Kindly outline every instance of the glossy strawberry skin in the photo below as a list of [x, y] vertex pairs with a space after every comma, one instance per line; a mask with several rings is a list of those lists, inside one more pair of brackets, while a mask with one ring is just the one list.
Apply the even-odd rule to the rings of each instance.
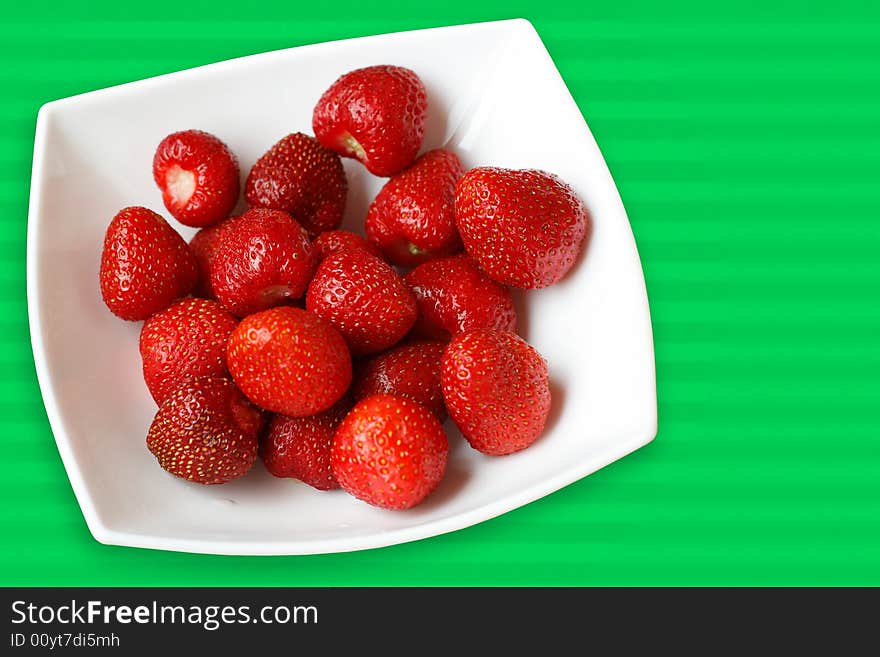
[[411, 271], [403, 278], [415, 297], [418, 309], [418, 317], [414, 329], [415, 334], [429, 339], [446, 340], [459, 333], [482, 328], [510, 331], [515, 331], [517, 318], [510, 291], [503, 285], [491, 279], [466, 254], [449, 258], [428, 261]]
[[355, 400], [359, 400], [378, 394], [384, 394], [411, 399], [425, 406], [442, 422], [446, 415], [440, 383], [440, 362], [446, 347], [444, 342], [418, 341], [398, 346], [371, 359], [363, 364], [356, 377], [352, 387]]
[[313, 116], [313, 129], [316, 137], [321, 144], [345, 157], [357, 158], [373, 175], [390, 176], [398, 173], [411, 164], [417, 155], [424, 135], [427, 109], [427, 95], [424, 85], [414, 72], [405, 68], [393, 66], [372, 66], [349, 72], [342, 76], [322, 95], [315, 108]]
[[497, 168], [477, 168], [469, 171], [459, 180], [456, 190], [455, 209], [457, 225], [467, 253], [496, 281], [518, 288], [543, 288], [560, 280], [575, 263], [588, 231], [588, 214], [585, 206], [570, 186], [551, 174], [535, 170], [513, 170]]
[[186, 225], [196, 227], [208, 226], [225, 218], [237, 203], [240, 189], [239, 170], [237, 158], [221, 140], [207, 132], [196, 130], [187, 130], [170, 134], [158, 145], [153, 162], [153, 174], [155, 182], [163, 192], [163, 201], [167, 209], [177, 220]]
[[401, 340], [411, 328], [416, 318], [416, 305], [411, 293], [402, 280], [388, 264], [362, 250], [351, 249], [339, 252], [324, 259], [317, 269], [306, 296], [306, 308], [334, 325], [345, 338], [353, 355], [361, 355], [377, 352], [392, 346]]
[[250, 400], [263, 409], [295, 417], [314, 415], [327, 410], [340, 399], [349, 387], [352, 376], [351, 358], [344, 339], [333, 326], [310, 312], [297, 308], [282, 306], [251, 315], [242, 320], [230, 337], [227, 352], [227, 364], [234, 381]]
[[150, 317], [143, 325], [139, 341], [139, 347], [142, 359], [144, 379], [156, 403], [160, 405], [179, 387], [188, 379], [206, 376], [227, 377], [226, 352], [229, 337], [239, 321], [214, 301], [198, 298], [186, 298], [178, 301]]
[[110, 310], [120, 318], [133, 321], [143, 320], [167, 306], [173, 301], [189, 294], [197, 284], [198, 272], [196, 261], [187, 244], [180, 236], [159, 214], [142, 207], [129, 207], [122, 210], [113, 218], [106, 232], [102, 253], [99, 278], [103, 300]]
[[199, 273], [199, 280], [193, 294], [206, 299], [216, 299], [211, 282], [211, 265], [222, 232], [230, 225], [231, 217], [199, 230], [190, 241], [190, 248], [197, 261]]
[[351, 406], [345, 399], [321, 414], [305, 417], [293, 417], [277, 414], [271, 420], [267, 434], [262, 443], [262, 457], [268, 471], [275, 477], [297, 479], [319, 490], [325, 491], [340, 488], [331, 468], [330, 455], [331, 446], [337, 428]]
[[293, 133], [283, 138], [269, 149], [253, 166], [246, 181], [245, 194], [249, 206], [282, 210], [292, 215], [312, 235], [337, 228], [341, 223], [345, 207], [348, 185], [342, 162], [337, 154], [323, 147], [316, 139], [302, 133]]
[[418, 158], [413, 165], [390, 179], [380, 191], [370, 206], [365, 223], [367, 238], [379, 247], [390, 263], [404, 267], [413, 267], [430, 259], [455, 254], [463, 249], [455, 222], [454, 205], [456, 183], [463, 173], [463, 168], [457, 156], [452, 151], [437, 149], [426, 153]]
[[287, 303], [303, 295], [317, 264], [317, 254], [304, 229], [288, 214], [279, 210], [253, 209], [231, 220], [219, 237], [211, 266], [211, 279], [213, 290], [221, 304], [230, 312], [240, 317], [274, 306]]
[[441, 361], [441, 384], [446, 405], [450, 415], [472, 447], [488, 455], [505, 455], [524, 449], [533, 443], [543, 431], [551, 404], [547, 364], [534, 348], [513, 333], [489, 330], [478, 330], [458, 335], [451, 341]]
[[263, 415], [241, 393], [229, 379], [204, 377], [189, 380], [175, 390], [159, 408], [147, 435], [147, 447], [156, 458], [163, 469], [179, 477], [201, 484], [221, 484], [240, 477], [247, 473], [256, 459], [259, 435], [263, 425]]
[[448, 454], [448, 442], [439, 421], [428, 409], [411, 400], [385, 395], [376, 395], [360, 401], [343, 420], [334, 437], [331, 449], [331, 463], [334, 474], [341, 487], [354, 496], [372, 505], [388, 509], [400, 510], [410, 508], [420, 503], [438, 486], [445, 472]]
[[322, 233], [315, 238], [313, 243], [319, 254], [319, 259], [322, 260], [328, 256], [343, 250], [354, 248], [363, 250], [379, 258], [383, 258], [381, 251], [373, 244], [357, 234], [346, 230], [329, 230]]

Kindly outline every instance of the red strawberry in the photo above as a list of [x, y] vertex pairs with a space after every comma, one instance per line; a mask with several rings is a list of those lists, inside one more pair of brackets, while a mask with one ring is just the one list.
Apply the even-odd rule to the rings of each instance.
[[351, 358], [343, 338], [328, 322], [305, 310], [284, 306], [253, 314], [243, 319], [230, 337], [227, 353], [228, 368], [235, 382], [249, 399], [266, 410], [298, 417], [313, 415], [327, 410], [343, 396], [350, 384], [352, 375]]
[[457, 184], [455, 205], [456, 221], [466, 250], [493, 279], [505, 284], [522, 288], [542, 288], [559, 281], [574, 264], [584, 242], [588, 226], [588, 213], [583, 203], [569, 186], [554, 175], [535, 170], [512, 170], [497, 168], [479, 168], [470, 170]]
[[338, 155], [322, 146], [316, 139], [302, 133], [293, 133], [283, 138], [269, 149], [253, 166], [246, 181], [245, 196], [250, 206], [282, 210], [291, 214], [311, 233], [315, 234], [338, 227], [342, 221], [348, 186], [342, 163]]
[[226, 349], [229, 338], [238, 321], [215, 301], [197, 298], [188, 298], [176, 302], [155, 314], [144, 323], [141, 331], [139, 345], [142, 358], [144, 379], [155, 401], [161, 405], [186, 379], [204, 376], [226, 376]]
[[422, 404], [430, 410], [442, 421], [446, 416], [440, 382], [440, 362], [447, 344], [440, 342], [412, 342], [398, 347], [375, 357], [366, 363], [353, 384], [353, 393], [356, 400], [382, 393], [411, 399]]
[[504, 286], [491, 279], [466, 255], [426, 262], [408, 273], [404, 278], [414, 295], [418, 309], [418, 318], [414, 329], [417, 334], [428, 338], [446, 340], [459, 333], [481, 328], [488, 328], [507, 331], [515, 331], [517, 318], [510, 291]]
[[357, 248], [365, 251], [377, 257], [382, 257], [382, 254], [376, 246], [359, 235], [349, 231], [343, 230], [333, 230], [323, 232], [316, 237], [313, 243], [319, 252], [319, 258], [323, 260], [326, 257], [339, 251], [351, 248]]
[[211, 283], [211, 264], [221, 235], [232, 219], [227, 219], [220, 222], [201, 229], [194, 235], [189, 244], [198, 264], [199, 274], [199, 281], [194, 292], [195, 295], [205, 298], [214, 299], [215, 295]]
[[153, 162], [153, 174], [155, 182], [162, 191], [165, 206], [176, 219], [185, 225], [199, 227], [210, 225], [226, 217], [237, 203], [240, 187], [238, 163], [236, 157], [222, 141], [209, 133], [197, 130], [187, 130], [169, 135], [158, 145]]
[[433, 258], [446, 256], [461, 251], [462, 245], [455, 223], [454, 208], [455, 186], [464, 171], [456, 154], [446, 150], [433, 150], [423, 155], [410, 167], [387, 182], [371, 204], [366, 219], [366, 236], [381, 249], [391, 263], [399, 266], [412, 267]]
[[150, 428], [146, 440], [148, 449], [157, 459], [161, 467], [172, 474], [197, 483], [210, 484], [224, 483], [242, 476], [252, 467], [257, 455], [258, 438], [263, 422], [262, 415], [228, 379], [204, 377], [188, 381], [174, 391], [160, 407]]
[[405, 509], [415, 506], [436, 488], [445, 473], [448, 451], [447, 439], [437, 418], [423, 406], [410, 400], [381, 394], [360, 401], [345, 418], [336, 433], [331, 450], [332, 469], [341, 487], [354, 496], [372, 505], [389, 509]]
[[112, 313], [125, 320], [142, 320], [167, 306], [176, 299], [188, 295], [196, 284], [198, 276], [196, 261], [187, 244], [161, 216], [143, 207], [129, 207], [122, 210], [113, 218], [106, 232], [102, 253], [99, 278], [103, 300]]
[[234, 315], [243, 316], [296, 299], [304, 293], [317, 264], [317, 255], [304, 229], [288, 214], [279, 210], [253, 209], [231, 219], [218, 238], [211, 269], [211, 283], [219, 302]]
[[306, 308], [333, 324], [345, 338], [353, 354], [359, 355], [380, 351], [394, 345], [406, 335], [416, 320], [415, 301], [403, 281], [388, 264], [361, 249], [342, 250], [328, 257], [319, 265], [306, 296]]
[[551, 400], [547, 364], [537, 351], [514, 333], [482, 329], [457, 335], [448, 346], [441, 363], [441, 382], [445, 403], [452, 418], [472, 447], [488, 455], [504, 455], [524, 449], [533, 443], [542, 432], [550, 409]]
[[340, 487], [331, 469], [330, 452], [335, 433], [350, 405], [341, 401], [323, 413], [307, 417], [291, 417], [283, 415], [275, 415], [270, 423], [268, 432], [262, 446], [262, 456], [267, 469], [274, 476], [284, 478], [295, 478], [319, 490], [332, 490]]
[[424, 85], [414, 72], [405, 68], [393, 66], [372, 66], [352, 71], [340, 77], [323, 95], [316, 105], [313, 116], [313, 131], [321, 144], [345, 157], [357, 158], [375, 176], [390, 176], [396, 174], [412, 163], [420, 148], [425, 129], [427, 106], [427, 95]]

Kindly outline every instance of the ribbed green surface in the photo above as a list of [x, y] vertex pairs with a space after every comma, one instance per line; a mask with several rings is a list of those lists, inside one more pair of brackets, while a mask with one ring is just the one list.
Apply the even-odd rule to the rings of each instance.
[[[273, 0], [247, 10], [244, 3], [189, 2], [136, 8], [117, 2], [61, 3], [42, 16], [20, 3], [5, 7], [0, 30], [0, 422], [4, 449], [0, 470], [0, 585], [641, 584], [880, 584], [880, 257], [880, 12], [867, 2], [805, 10], [804, 3], [709, 4], [475, 1], [458, 8], [445, 3], [337, 1], [332, 11]], [[47, 424], [34, 372], [26, 320], [25, 231], [35, 115], [40, 104], [67, 95], [247, 54], [338, 38], [515, 16], [529, 17], [538, 29], [599, 141], [627, 207], [644, 265], [654, 321], [661, 433], [651, 446], [552, 496], [479, 526], [421, 542], [361, 553], [295, 558], [227, 558], [104, 547], [89, 537]]]

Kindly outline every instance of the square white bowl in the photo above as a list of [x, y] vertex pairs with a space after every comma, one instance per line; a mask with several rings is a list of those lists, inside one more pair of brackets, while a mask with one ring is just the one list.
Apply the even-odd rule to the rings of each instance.
[[[37, 124], [28, 230], [28, 305], [36, 367], [47, 413], [67, 472], [91, 533], [102, 543], [184, 551], [227, 554], [308, 554], [366, 549], [423, 538], [469, 526], [547, 495], [644, 445], [655, 437], [657, 425], [653, 343], [647, 298], [637, 250], [619, 194], [592, 135], [534, 28], [525, 20], [514, 20], [376, 36], [295, 48], [233, 60], [52, 102], [41, 108]], [[339, 491], [322, 493], [296, 481], [271, 478], [259, 462], [246, 478], [221, 486], [194, 485], [166, 474], [145, 447], [145, 434], [156, 409], [142, 381], [137, 343], [140, 324], [118, 320], [103, 306], [97, 281], [103, 235], [112, 216], [123, 206], [144, 205], [168, 216], [151, 176], [151, 157], [158, 142], [171, 131], [196, 127], [219, 135], [239, 156], [243, 174], [270, 145], [288, 132], [310, 132], [312, 108], [320, 95], [342, 72], [373, 64], [397, 64], [415, 69], [429, 90], [429, 122], [423, 150], [446, 145], [456, 149], [465, 164], [546, 169], [568, 181], [585, 200], [593, 219], [592, 235], [585, 255], [563, 282], [545, 290], [518, 295], [521, 333], [548, 359], [555, 399], [545, 435], [526, 451], [501, 458], [483, 456], [466, 445], [449, 422], [451, 449], [447, 478], [425, 503], [407, 512], [379, 511]], [[345, 161], [350, 190], [345, 226], [361, 227], [369, 201], [384, 183], [351, 159]]]

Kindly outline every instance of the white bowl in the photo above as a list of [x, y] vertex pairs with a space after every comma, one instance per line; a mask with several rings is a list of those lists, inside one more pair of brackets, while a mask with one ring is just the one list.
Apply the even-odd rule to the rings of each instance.
[[[57, 445], [90, 531], [102, 543], [185, 551], [230, 554], [308, 554], [365, 549], [419, 539], [469, 526], [545, 496], [646, 444], [656, 435], [656, 400], [652, 336], [647, 299], [638, 254], [618, 192], [592, 135], [534, 28], [525, 20], [514, 20], [369, 37], [296, 48], [238, 59], [52, 102], [40, 109], [36, 133], [28, 232], [28, 303], [37, 374]], [[561, 284], [519, 297], [521, 332], [549, 361], [554, 393], [553, 411], [544, 436], [526, 451], [505, 457], [486, 457], [469, 448], [449, 423], [451, 451], [447, 476], [439, 489], [423, 504], [404, 513], [374, 509], [340, 491], [322, 493], [296, 481], [275, 479], [259, 464], [243, 479], [220, 487], [191, 484], [163, 472], [145, 446], [145, 434], [156, 409], [142, 380], [137, 343], [140, 325], [115, 318], [102, 303], [97, 278], [103, 234], [112, 216], [125, 205], [144, 205], [168, 216], [151, 176], [151, 160], [156, 144], [171, 131], [196, 127], [216, 134], [238, 154], [245, 175], [258, 156], [285, 133], [310, 130], [312, 109], [321, 93], [344, 71], [373, 64], [399, 64], [416, 70], [429, 90], [429, 119], [424, 149], [451, 145], [466, 164], [546, 169], [566, 179], [585, 199], [595, 224], [586, 254]], [[350, 184], [346, 225], [361, 226], [368, 202], [384, 183], [352, 160], [345, 160]]]

